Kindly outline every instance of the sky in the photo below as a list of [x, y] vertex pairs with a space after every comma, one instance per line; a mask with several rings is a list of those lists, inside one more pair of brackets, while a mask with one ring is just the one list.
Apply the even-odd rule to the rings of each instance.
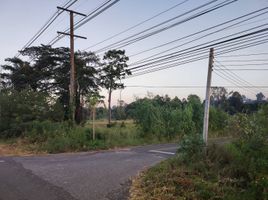
[[[201, 5], [211, 0], [121, 0], [110, 8], [75, 31], [75, 34], [87, 37], [87, 40], [75, 39], [75, 50], [83, 50], [151, 17], [181, 2], [182, 4], [159, 16], [119, 36], [93, 47], [88, 49], [90, 51], [96, 51], [106, 46], [129, 36]], [[140, 76], [128, 78], [122, 81], [127, 87], [123, 90], [113, 91], [113, 104], [116, 104], [120, 98], [128, 103], [132, 101], [136, 98], [142, 98], [149, 94], [158, 95], [163, 95], [167, 94], [172, 97], [186, 98], [190, 94], [196, 94], [204, 100], [205, 92], [205, 87], [197, 88], [162, 88], [165, 86], [205, 86], [207, 77], [209, 48], [207, 51], [207, 59]], [[0, 41], [1, 45], [0, 52], [0, 65], [5, 64], [5, 58], [12, 57], [21, 49], [57, 10], [56, 6], [61, 6], [68, 0], [0, 0], [0, 19], [1, 34]], [[238, 0], [237, 2], [177, 26], [153, 36], [123, 48], [126, 50], [126, 55], [130, 57], [129, 64], [133, 63], [159, 52], [162, 52], [183, 42], [178, 43], [134, 56], [133, 55], [139, 52], [193, 33], [268, 6], [268, 0]], [[206, 42], [259, 25], [263, 24], [268, 21], [268, 13], [240, 26], [235, 27], [203, 39], [186, 46], [173, 50], [176, 51], [188, 47]], [[57, 35], [57, 31], [64, 31], [69, 25], [69, 17], [67, 13], [63, 13], [52, 25], [33, 45], [47, 44]], [[268, 86], [268, 71], [246, 70], [244, 71], [232, 71], [240, 78], [246, 81], [243, 85]], [[103, 0], [79, 0], [70, 8], [85, 14], [89, 13], [95, 8], [105, 1]], [[233, 58], [227, 57], [217, 57], [216, 59], [229, 68], [236, 67], [230, 65], [240, 64], [237, 62], [231, 62], [231, 60], [266, 59], [268, 64], [268, 54], [258, 56]], [[254, 100], [256, 93], [261, 92], [268, 98], [268, 88], [228, 88], [228, 91], [236, 90]], [[231, 53], [225, 55], [235, 55], [259, 53], [268, 53], [268, 43]], [[237, 86], [233, 83], [225, 80], [213, 72], [212, 75], [212, 86]], [[69, 38], [65, 37], [52, 47], [57, 47], [62, 46], [69, 47]], [[249, 68], [268, 67], [256, 65]], [[79, 20], [80, 16], [75, 16], [75, 21]], [[130, 86], [138, 86], [144, 86], [140, 88]], [[102, 52], [98, 56], [103, 57]], [[238, 66], [235, 68], [243, 67], [247, 66]], [[155, 88], [149, 87], [145, 86], [155, 86]], [[108, 93], [103, 90], [103, 94]], [[220, 3], [224, 0], [218, 0]]]

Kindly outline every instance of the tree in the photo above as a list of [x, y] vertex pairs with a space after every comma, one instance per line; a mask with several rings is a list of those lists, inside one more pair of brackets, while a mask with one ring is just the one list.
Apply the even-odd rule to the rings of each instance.
[[161, 133], [163, 121], [161, 115], [162, 114], [159, 106], [155, 105], [154, 104], [152, 100], [147, 98], [142, 99], [138, 100], [137, 99], [135, 109], [133, 115], [135, 121], [139, 126], [141, 129], [143, 134], [150, 134], [157, 135]]
[[170, 105], [173, 109], [181, 109], [182, 107], [182, 102], [176, 95], [175, 98], [171, 100]]
[[202, 130], [203, 116], [203, 107], [200, 99], [201, 98], [196, 95], [192, 95], [192, 94], [187, 97], [188, 102], [187, 105], [192, 107], [192, 120], [195, 124], [196, 129], [197, 131], [201, 131]]
[[36, 91], [38, 87], [40, 87], [38, 80], [40, 79], [40, 75], [39, 74], [36, 70], [30, 63], [14, 57], [15, 58], [8, 58], [4, 60], [9, 63], [1, 66], [2, 68], [5, 72], [1, 74], [1, 80], [2, 78], [1, 84], [3, 88], [11, 88], [17, 91], [21, 91], [29, 87]]
[[117, 106], [114, 106], [112, 110], [112, 116], [117, 120], [125, 120], [127, 116], [126, 114], [126, 110], [125, 112], [127, 104], [123, 101], [125, 100], [118, 100]]
[[214, 107], [225, 109], [227, 102], [227, 90], [223, 87], [212, 87], [211, 90], [211, 94], [210, 99], [211, 105], [216, 106]]
[[[69, 103], [69, 93], [70, 71], [70, 54], [69, 48], [62, 47], [56, 48], [49, 46], [42, 45], [40, 46], [27, 48], [21, 52], [21, 54], [30, 58], [32, 63], [25, 62], [18, 58], [6, 59], [10, 64], [2, 66], [6, 73], [2, 73], [1, 76], [3, 78], [2, 85], [6, 87], [13, 88], [18, 91], [22, 90], [29, 87], [35, 91], [46, 92], [51, 96], [56, 96], [65, 109], [65, 119], [68, 119]], [[95, 68], [100, 65], [99, 59], [93, 52], [81, 52], [79, 51], [75, 53], [75, 62], [77, 69], [76, 108], [76, 122], [79, 123], [82, 117], [82, 111], [81, 100], [85, 94], [99, 90], [99, 85], [98, 72]]]
[[228, 110], [229, 114], [233, 115], [234, 114], [240, 112], [242, 112], [243, 108], [243, 99], [240, 93], [235, 91], [236, 92], [233, 92], [231, 96], [228, 99]]
[[76, 122], [79, 123], [82, 119], [81, 111], [82, 109], [81, 100], [85, 95], [92, 94], [97, 94], [98, 97], [101, 97], [98, 95], [99, 87], [99, 71], [95, 69], [100, 66], [100, 62], [99, 59], [94, 53], [90, 52], [82, 52], [78, 51], [75, 55], [75, 62], [77, 69], [77, 83], [78, 83], [76, 95]]
[[116, 81], [123, 79], [126, 75], [130, 75], [132, 73], [126, 68], [128, 67], [127, 62], [129, 59], [125, 54], [125, 50], [111, 50], [107, 52], [106, 52], [103, 58], [104, 64], [101, 73], [101, 84], [104, 88], [108, 90], [108, 123], [110, 126], [111, 122], [111, 99], [112, 91], [117, 89], [124, 88], [124, 87], [123, 83], [119, 83]]
[[213, 131], [214, 132], [220, 131], [224, 131], [227, 126], [228, 118], [229, 115], [221, 109], [213, 107], [211, 107], [209, 111], [209, 130]]
[[261, 91], [260, 93], [256, 94], [257, 101], [260, 102], [264, 100], [265, 98], [265, 97]]
[[1, 110], [0, 115], [0, 137], [2, 136], [9, 137], [20, 136], [31, 123], [33, 121], [42, 121], [46, 120], [57, 121], [63, 121], [63, 107], [59, 106], [56, 100], [51, 97], [49, 97], [47, 93], [43, 92], [38, 92], [34, 91], [30, 88], [19, 91], [13, 90], [9, 90], [1, 91], [0, 96], [0, 106]]

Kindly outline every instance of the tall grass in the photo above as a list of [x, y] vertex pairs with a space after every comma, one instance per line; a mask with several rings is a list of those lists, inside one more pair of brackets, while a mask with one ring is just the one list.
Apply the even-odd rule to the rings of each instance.
[[105, 123], [101, 121], [96, 123], [96, 127], [95, 140], [93, 140], [92, 133], [92, 124], [88, 123], [83, 127], [79, 126], [69, 126], [68, 123], [53, 123], [49, 121], [45, 121], [41, 122], [36, 121], [28, 125], [28, 131], [25, 132], [24, 135], [25, 140], [34, 148], [38, 151], [44, 151], [50, 153], [68, 152], [93, 150], [100, 149], [107, 149], [111, 148], [131, 146], [165, 142], [169, 141], [164, 138], [154, 137], [151, 135], [144, 136], [139, 128], [131, 121], [122, 122], [124, 121], [114, 122], [111, 128], [107, 128]]

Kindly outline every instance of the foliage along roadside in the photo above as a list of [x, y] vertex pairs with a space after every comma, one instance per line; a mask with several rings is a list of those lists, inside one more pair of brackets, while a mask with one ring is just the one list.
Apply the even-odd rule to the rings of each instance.
[[[35, 151], [36, 149], [53, 153], [71, 151], [83, 151], [97, 149], [109, 148], [119, 146], [127, 146], [172, 141], [177, 141], [185, 135], [196, 133], [201, 131], [202, 120], [203, 116], [203, 106], [199, 97], [195, 95], [189, 95], [187, 100], [181, 101], [177, 98], [172, 99], [167, 96], [163, 97], [157, 96], [150, 98], [139, 99], [132, 103], [129, 110], [126, 111], [131, 119], [133, 117], [135, 124], [128, 125], [124, 123], [115, 125], [113, 123], [110, 130], [104, 126], [96, 129], [96, 140], [93, 142], [91, 126], [86, 125], [82, 126], [73, 126], [64, 120], [64, 112], [60, 103], [54, 98], [52, 98], [45, 93], [35, 92], [30, 89], [26, 89], [19, 92], [7, 90], [1, 92], [0, 97], [1, 112], [0, 125], [1, 138], [10, 138], [14, 137], [23, 138], [23, 141]], [[214, 137], [230, 135], [237, 135], [240, 131], [241, 127], [248, 127], [249, 131], [254, 122], [248, 122], [247, 114], [239, 113], [234, 115], [230, 115], [219, 108], [212, 107], [210, 111], [210, 137]], [[265, 121], [265, 108], [258, 113], [264, 112], [262, 121]]]
[[[71, 119], [69, 86], [70, 69], [69, 48], [62, 47], [54, 48], [48, 45], [28, 47], [19, 53], [24, 56], [30, 58], [31, 62], [23, 60], [26, 58], [17, 58], [17, 57], [5, 59], [6, 63], [0, 67], [4, 70], [0, 74], [1, 79], [0, 84], [0, 90], [7, 90], [19, 92], [27, 89], [36, 92], [46, 93], [50, 97], [57, 97], [57, 100], [61, 105], [64, 112], [64, 119], [66, 120]], [[124, 87], [123, 83], [118, 84], [117, 82], [126, 75], [132, 73], [127, 68], [127, 64], [128, 58], [125, 54], [125, 50], [110, 50], [104, 54], [102, 61], [94, 52], [79, 51], [75, 52], [76, 79], [75, 88], [75, 120], [78, 125], [83, 121], [83, 107], [84, 97], [93, 94], [98, 94], [101, 88], [104, 87], [111, 91], [120, 87]], [[111, 98], [109, 98], [110, 103]]]
[[196, 135], [187, 136], [182, 142], [179, 154], [172, 158], [159, 164], [144, 172], [137, 178], [133, 182], [131, 193], [130, 200], [151, 200], [155, 199], [164, 200], [196, 199], [205, 200], [211, 199], [250, 200], [263, 200], [268, 199], [268, 143], [267, 139], [268, 125], [268, 106], [264, 106], [258, 113], [250, 116], [244, 115], [237, 115], [233, 120], [233, 126], [231, 130], [236, 133], [237, 139], [233, 142], [226, 145], [209, 145], [206, 152], [200, 136]]
[[144, 137], [140, 137], [142, 135], [136, 125], [131, 121], [123, 122], [125, 121], [117, 122], [113, 122], [111, 128], [106, 128], [106, 123], [98, 124], [96, 128], [95, 140], [93, 140], [92, 133], [91, 124], [87, 124], [83, 127], [79, 126], [71, 126], [67, 123], [46, 121], [41, 122], [37, 121], [34, 121], [27, 125], [27, 129], [21, 137], [1, 141], [7, 147], [18, 147], [18, 149], [22, 147], [27, 154], [53, 153], [72, 152], [77, 152], [93, 150], [101, 150], [106, 149], [140, 145], [173, 142], [178, 141], [178, 138], [173, 138], [173, 140], [169, 140], [165, 137], [155, 138], [151, 135]]

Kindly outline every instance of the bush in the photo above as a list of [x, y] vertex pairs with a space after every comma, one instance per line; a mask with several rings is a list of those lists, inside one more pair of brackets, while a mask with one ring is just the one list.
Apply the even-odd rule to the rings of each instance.
[[163, 136], [164, 137], [170, 140], [174, 138], [182, 133], [182, 128], [181, 121], [183, 113], [182, 112], [180, 109], [171, 109], [173, 108], [162, 107], [160, 110], [162, 123], [162, 127], [161, 131]]
[[204, 158], [205, 152], [205, 145], [201, 136], [202, 135], [194, 134], [190, 134], [185, 136], [184, 137], [180, 143], [178, 153], [182, 154], [181, 155], [182, 160], [186, 163], [190, 163], [193, 161], [199, 160], [202, 158]]
[[[56, 135], [53, 137], [49, 137], [42, 146], [41, 149], [46, 151], [50, 153], [55, 153], [73, 151], [84, 151], [97, 149], [102, 149], [106, 148], [104, 140], [96, 139], [97, 140], [92, 140], [91, 131], [88, 130], [90, 129], [79, 127], [74, 127], [65, 132]], [[98, 133], [96, 136], [98, 137]]]
[[69, 126], [67, 122], [53, 122], [46, 120], [46, 121], [39, 122], [41, 121], [36, 121], [28, 122], [26, 126], [25, 131], [23, 136], [27, 138], [30, 142], [34, 143], [39, 142], [45, 142], [48, 138], [52, 138], [65, 133], [68, 132], [71, 127]]
[[256, 122], [258, 127], [261, 127], [261, 131], [263, 134], [263, 135], [267, 137], [268, 135], [268, 104], [264, 105], [263, 105], [260, 110], [256, 113]]
[[136, 107], [134, 118], [136, 122], [140, 127], [141, 128], [143, 133], [148, 134], [160, 134], [162, 129], [162, 125], [161, 114], [160, 109], [156, 106], [152, 105], [154, 104], [148, 100], [146, 100], [139, 102], [139, 103]]
[[[134, 182], [132, 189], [131, 200], [135, 200], [146, 199], [150, 200], [157, 199], [168, 199], [172, 200], [179, 199], [198, 199], [202, 200], [213, 199], [227, 199], [234, 200], [238, 199], [253, 200], [264, 200], [268, 199], [268, 162], [268, 147], [267, 143], [261, 148], [257, 149], [252, 149], [251, 145], [246, 145], [243, 147], [237, 146], [237, 142], [226, 145], [228, 146], [218, 145], [209, 145], [207, 148], [207, 154], [202, 154], [198, 153], [198, 149], [202, 151], [203, 147], [199, 137], [193, 135], [184, 140], [181, 151], [185, 156], [183, 160], [180, 155], [164, 161], [145, 172], [139, 179]], [[201, 156], [195, 156], [199, 154]], [[197, 146], [200, 148], [195, 148]]]
[[228, 114], [222, 110], [217, 108], [211, 107], [209, 113], [209, 130], [213, 132], [224, 131], [225, 131], [226, 128], [228, 124]]
[[175, 138], [180, 137], [184, 134], [189, 134], [196, 133], [200, 128], [200, 123], [202, 121], [201, 117], [202, 113], [199, 108], [199, 104], [191, 102], [183, 108], [181, 106], [176, 108], [173, 107], [173, 104], [170, 105], [168, 102], [161, 101], [161, 103], [157, 103], [155, 99], [151, 100], [146, 98], [141, 100], [136, 101], [135, 107], [135, 111], [133, 115], [134, 118], [139, 127], [140, 127], [144, 137], [145, 136], [153, 135], [159, 138], [166, 138], [170, 140]]
[[1, 110], [0, 127], [0, 133], [1, 133], [0, 137], [4, 137], [6, 138], [13, 137], [17, 137], [23, 134], [29, 123], [33, 121], [39, 121], [50, 120], [61, 121], [63, 118], [63, 111], [57, 103], [53, 104], [53, 99], [49, 97], [46, 93], [32, 91], [31, 89], [27, 89], [19, 92], [11, 90], [5, 91], [1, 91], [0, 96], [0, 106]]

